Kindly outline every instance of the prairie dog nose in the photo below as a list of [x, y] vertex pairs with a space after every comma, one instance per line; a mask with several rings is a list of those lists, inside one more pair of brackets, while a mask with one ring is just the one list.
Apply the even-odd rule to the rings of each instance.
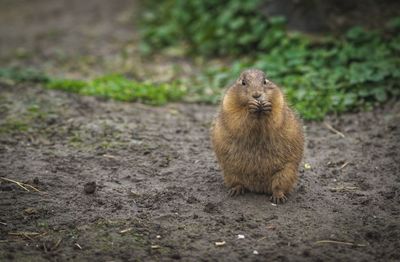
[[259, 92], [254, 92], [252, 95], [252, 97], [256, 99], [261, 97], [261, 93]]

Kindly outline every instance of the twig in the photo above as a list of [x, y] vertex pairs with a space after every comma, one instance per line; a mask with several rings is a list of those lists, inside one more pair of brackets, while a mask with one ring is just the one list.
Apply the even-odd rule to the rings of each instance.
[[51, 250], [56, 250], [59, 246], [62, 241], [62, 238], [60, 238], [56, 243]]
[[32, 189], [37, 192], [41, 192], [40, 190], [28, 184], [27, 184], [20, 182], [10, 179], [4, 177], [0, 177], [1, 180], [2, 178], [2, 180], [14, 183], [25, 190], [29, 192], [31, 191], [26, 187], [28, 187]]
[[350, 162], [350, 161], [346, 162], [338, 169], [340, 170], [347, 166]]
[[130, 228], [125, 229], [120, 231], [119, 233], [123, 234], [124, 233], [131, 231], [133, 228], [130, 227]]
[[357, 244], [349, 242], [336, 241], [332, 240], [319, 240], [321, 241], [316, 241], [315, 244], [331, 243], [336, 244], [340, 244], [353, 246], [364, 247], [367, 245], [363, 244]]
[[34, 236], [41, 235], [41, 233], [35, 232], [10, 232], [7, 234], [15, 236]]
[[267, 238], [265, 235], [264, 237], [262, 237], [258, 239], [257, 240], [257, 241], [261, 241]]
[[327, 128], [331, 131], [337, 134], [343, 138], [345, 137], [345, 135], [336, 129], [334, 128], [329, 124], [325, 122], [324, 123], [324, 124], [326, 127]]
[[7, 226], [7, 223], [3, 222], [0, 222], [1, 225]]
[[29, 192], [29, 189], [28, 189], [20, 182], [12, 180], [7, 178], [1, 177], [1, 179], [4, 179], [2, 180], [14, 183], [24, 189], [24, 190]]
[[359, 188], [357, 187], [350, 187], [352, 186], [347, 187], [341, 186], [343, 187], [336, 187], [330, 188], [330, 191], [334, 192], [347, 191], [357, 190]]
[[38, 237], [42, 237], [46, 235], [47, 235], [48, 232], [44, 232], [38, 235], [33, 236], [36, 238]]
[[25, 233], [21, 235], [28, 239], [32, 241], [34, 239], [27, 234]]
[[103, 157], [113, 159], [117, 159], [117, 157], [109, 154], [104, 154]]
[[37, 192], [43, 192], [33, 186], [28, 184], [24, 184], [25, 186], [30, 188]]
[[77, 243], [75, 243], [76, 248], [77, 246], [81, 251], [82, 249], [82, 247]]
[[24, 237], [28, 239], [29, 240], [33, 240], [32, 236], [33, 237], [35, 237], [43, 234], [35, 232], [18, 232], [12, 233], [14, 232], [9, 232], [8, 234], [13, 236]]

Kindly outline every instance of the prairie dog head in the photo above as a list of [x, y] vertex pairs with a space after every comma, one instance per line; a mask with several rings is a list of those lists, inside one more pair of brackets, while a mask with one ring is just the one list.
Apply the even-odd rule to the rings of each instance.
[[252, 115], [259, 117], [268, 115], [272, 110], [272, 106], [273, 98], [274, 94], [278, 88], [276, 85], [267, 79], [265, 73], [260, 70], [256, 69], [249, 69], [242, 72], [239, 77], [233, 85], [228, 92], [234, 97], [232, 102], [238, 106], [248, 110], [248, 112]]

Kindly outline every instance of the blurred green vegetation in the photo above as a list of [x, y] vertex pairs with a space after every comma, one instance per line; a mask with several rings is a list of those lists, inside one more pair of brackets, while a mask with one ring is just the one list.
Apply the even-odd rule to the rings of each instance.
[[260, 0], [241, 1], [237, 0], [218, 1], [214, 0], [195, 1], [173, 0], [166, 0], [162, 2], [154, 1], [146, 2], [141, 20], [140, 32], [142, 37], [141, 48], [143, 53], [148, 54], [166, 47], [184, 48], [187, 54], [209, 58], [222, 56], [230, 58], [231, 62], [224, 65], [208, 67], [197, 77], [186, 82], [186, 86], [190, 87], [189, 91], [191, 100], [196, 101], [216, 103], [220, 98], [221, 90], [236, 78], [241, 70], [251, 67], [260, 69], [266, 72], [269, 79], [284, 87], [287, 98], [305, 119], [321, 119], [328, 113], [370, 108], [375, 105], [400, 96], [400, 18], [396, 18], [379, 31], [368, 31], [358, 27], [353, 28], [343, 35], [334, 37], [326, 36], [317, 38], [287, 31], [285, 27], [285, 19], [281, 17], [266, 18], [259, 11]]
[[41, 72], [31, 69], [7, 68], [0, 68], [0, 78], [6, 81], [23, 82], [35, 82], [42, 83], [46, 88], [59, 90], [87, 95], [109, 98], [121, 101], [138, 101], [149, 104], [156, 105], [161, 105], [167, 102], [181, 100], [186, 93], [184, 88], [179, 83], [166, 83], [156, 84], [136, 82], [128, 79], [121, 75], [107, 75], [89, 81], [69, 79], [60, 79], [52, 78]]
[[[145, 55], [160, 52], [165, 48], [190, 56], [194, 60], [207, 61], [200, 64], [200, 73], [192, 77], [182, 77], [179, 82], [161, 83], [136, 82], [116, 73], [89, 80], [58, 79], [35, 70], [24, 68], [0, 68], [0, 79], [15, 82], [29, 82], [40, 83], [48, 88], [88, 95], [99, 96], [122, 101], [138, 101], [154, 105], [160, 105], [170, 101], [180, 101], [203, 102], [215, 104], [219, 102], [223, 89], [235, 80], [244, 68], [258, 68], [266, 72], [269, 79], [283, 87], [288, 100], [301, 114], [305, 119], [321, 119], [328, 113], [337, 113], [360, 109], [364, 110], [400, 96], [400, 18], [396, 18], [379, 30], [369, 31], [357, 26], [340, 36], [311, 36], [286, 30], [284, 17], [265, 17], [259, 10], [261, 0], [251, 0], [247, 1], [231, 0], [222, 1], [210, 0], [197, 1], [167, 0], [160, 2], [152, 0], [144, 3], [139, 29], [141, 37], [140, 49]], [[216, 60], [220, 63], [209, 63]]]
[[128, 79], [120, 75], [106, 75], [89, 81], [62, 79], [54, 79], [49, 81], [46, 85], [47, 88], [60, 90], [74, 92], [84, 95], [98, 96], [121, 101], [138, 101], [149, 104], [156, 105], [161, 105], [171, 101], [176, 101], [181, 100], [185, 93], [185, 91], [178, 83], [165, 83], [157, 84], [136, 82]]
[[10, 68], [0, 68], [0, 79], [4, 80], [8, 80], [16, 82], [38, 82], [40, 83], [49, 81], [49, 78], [43, 73], [39, 71], [29, 68], [19, 69], [21, 68], [8, 67]]

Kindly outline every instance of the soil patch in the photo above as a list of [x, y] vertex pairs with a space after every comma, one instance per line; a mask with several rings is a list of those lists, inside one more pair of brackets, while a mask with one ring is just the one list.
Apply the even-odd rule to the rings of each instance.
[[[326, 122], [343, 133], [344, 137], [334, 133], [322, 123], [306, 122], [307, 147], [298, 185], [286, 204], [275, 206], [270, 203], [267, 196], [249, 193], [236, 198], [229, 197], [210, 145], [209, 128], [217, 107], [191, 104], [172, 104], [162, 107], [151, 107], [136, 103], [120, 103], [48, 90], [32, 85], [0, 84], [0, 261], [63, 260], [129, 261], [180, 260], [187, 261], [298, 261], [305, 260], [384, 261], [400, 259], [400, 203], [399, 188], [400, 106], [398, 102], [369, 112], [327, 117]], [[108, 70], [95, 62], [108, 54], [113, 57], [120, 47], [131, 41], [128, 35], [134, 30], [124, 18], [132, 6], [125, 1], [26, 1], [2, 1], [0, 20], [2, 37], [1, 48], [2, 65], [23, 64], [70, 72], [82, 72], [82, 68], [61, 67], [63, 61], [75, 61], [75, 56], [96, 58], [85, 64], [92, 69]], [[52, 27], [61, 30], [47, 35]], [[44, 37], [35, 40], [42, 32]]]
[[[6, 180], [0, 182], [0, 256], [1, 260], [28, 259], [33, 256], [53, 260], [98, 258], [102, 260], [117, 259], [137, 259], [152, 260], [181, 258], [185, 260], [262, 260], [266, 258], [282, 261], [307, 259], [374, 260], [399, 259], [400, 213], [398, 149], [400, 133], [400, 104], [395, 104], [395, 108], [328, 118], [327, 122], [345, 134], [344, 138], [332, 132], [321, 123], [306, 123], [307, 147], [298, 185], [286, 204], [276, 206], [271, 204], [266, 196], [248, 193], [236, 198], [229, 197], [210, 145], [209, 127], [216, 108], [208, 106], [177, 104], [154, 108], [138, 104], [119, 103], [57, 92], [30, 86], [2, 86], [0, 90], [2, 118], [0, 126], [0, 176], [34, 186], [40, 193], [28, 188], [29, 192], [18, 185]], [[346, 243], [318, 243], [322, 240], [332, 240]], [[87, 194], [87, 185], [97, 186]], [[222, 242], [226, 245], [216, 247], [215, 242]]]

